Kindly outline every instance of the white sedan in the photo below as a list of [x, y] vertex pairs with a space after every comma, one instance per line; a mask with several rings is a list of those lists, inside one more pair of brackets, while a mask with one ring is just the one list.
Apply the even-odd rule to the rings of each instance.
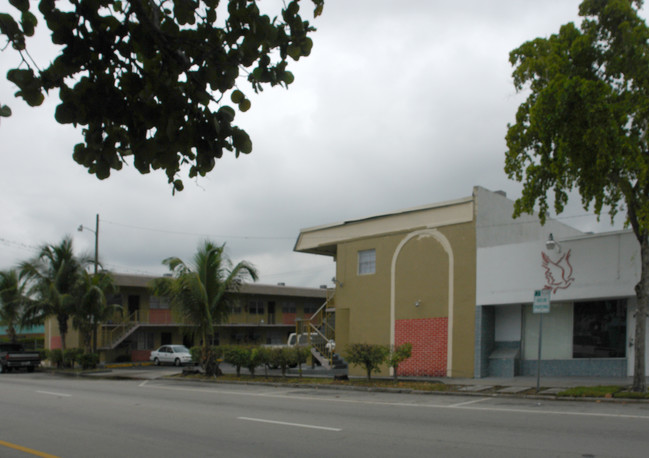
[[188, 364], [192, 363], [192, 358], [189, 349], [183, 345], [164, 345], [156, 350], [151, 352], [150, 359], [156, 366], [162, 364], [172, 364], [176, 366], [180, 366], [184, 364]]

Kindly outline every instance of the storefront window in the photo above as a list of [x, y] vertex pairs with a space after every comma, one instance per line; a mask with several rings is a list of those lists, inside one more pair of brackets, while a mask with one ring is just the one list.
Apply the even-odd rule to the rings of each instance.
[[573, 358], [613, 358], [626, 356], [626, 300], [610, 300], [608, 301], [578, 302], [574, 303], [573, 338]]

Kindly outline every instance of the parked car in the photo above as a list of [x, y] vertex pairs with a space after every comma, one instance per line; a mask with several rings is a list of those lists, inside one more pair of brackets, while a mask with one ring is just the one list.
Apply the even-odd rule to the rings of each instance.
[[9, 372], [14, 369], [25, 368], [27, 371], [32, 372], [39, 366], [41, 361], [39, 352], [35, 351], [25, 351], [21, 344], [0, 343], [0, 373], [5, 372]]
[[189, 349], [183, 345], [164, 345], [156, 350], [151, 352], [150, 359], [156, 366], [162, 364], [172, 364], [176, 366], [180, 366], [184, 364], [192, 364], [192, 358]]

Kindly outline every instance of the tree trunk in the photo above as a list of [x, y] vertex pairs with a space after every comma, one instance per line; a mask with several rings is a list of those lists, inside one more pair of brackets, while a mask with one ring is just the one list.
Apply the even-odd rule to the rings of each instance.
[[66, 349], [66, 339], [65, 339], [67, 332], [67, 328], [68, 328], [67, 324], [68, 316], [63, 314], [57, 316], [59, 331], [61, 339], [61, 347], [64, 352]]
[[644, 236], [639, 237], [641, 252], [641, 277], [639, 282], [636, 286], [637, 307], [635, 317], [634, 357], [634, 369], [632, 390], [638, 392], [646, 392], [646, 370], [645, 366], [646, 332], [647, 304], [649, 297], [649, 238]]
[[95, 322], [93, 322], [92, 331], [92, 353], [97, 353], [98, 342], [98, 324]]

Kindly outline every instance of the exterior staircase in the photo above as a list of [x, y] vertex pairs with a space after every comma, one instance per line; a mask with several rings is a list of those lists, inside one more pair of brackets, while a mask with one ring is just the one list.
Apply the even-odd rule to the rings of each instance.
[[137, 311], [117, 323], [106, 324], [102, 325], [101, 342], [101, 346], [99, 346], [98, 350], [112, 350], [114, 349], [127, 338], [135, 332], [141, 325], [139, 319], [139, 313]]
[[313, 359], [318, 361], [326, 370], [334, 370], [346, 371], [348, 365], [341, 356], [335, 352], [335, 309], [332, 305], [335, 291], [310, 318], [302, 320], [296, 320], [296, 335], [306, 335], [308, 344], [311, 346], [311, 352]]

